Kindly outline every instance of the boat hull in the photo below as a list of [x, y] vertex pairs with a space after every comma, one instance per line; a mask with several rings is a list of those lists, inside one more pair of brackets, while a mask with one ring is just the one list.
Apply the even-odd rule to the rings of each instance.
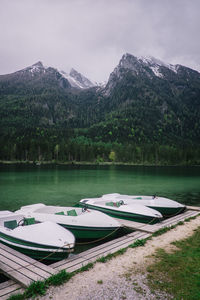
[[153, 224], [157, 223], [162, 220], [152, 216], [140, 215], [141, 214], [132, 213], [121, 211], [119, 209], [119, 211], [93, 205], [90, 204], [80, 203], [81, 206], [85, 206], [85, 205], [89, 208], [97, 210], [107, 214], [112, 217], [128, 220], [137, 222], [149, 224]]
[[27, 217], [33, 217], [38, 222], [50, 221], [55, 223], [59, 225], [68, 230], [75, 236], [76, 240], [96, 240], [110, 236], [114, 236], [117, 231], [120, 227], [120, 223], [106, 215], [101, 213], [96, 210], [83, 210], [82, 207], [71, 207], [51, 206], [47, 206], [43, 204], [40, 203], [36, 204], [22, 207], [18, 212]]
[[158, 211], [162, 214], [164, 218], [172, 217], [179, 214], [183, 213], [186, 209], [185, 205], [184, 207], [161, 207], [148, 205], [148, 207], [154, 209]]
[[62, 249], [55, 247], [48, 248], [47, 246], [42, 245], [28, 242], [12, 237], [1, 232], [0, 233], [0, 242], [13, 249], [18, 251], [19, 252], [38, 260], [54, 261], [58, 261], [64, 259], [68, 257], [70, 252], [72, 252], [72, 249]]
[[105, 238], [109, 236], [114, 236], [117, 232], [120, 227], [111, 227], [113, 228], [107, 227], [103, 228], [97, 227], [92, 227], [78, 226], [74, 226], [62, 224], [58, 224], [69, 230], [73, 233], [77, 240], [93, 240], [103, 238]]
[[162, 214], [164, 218], [171, 217], [175, 216], [175, 215], [183, 213], [186, 209], [186, 206], [173, 200], [163, 197], [152, 196], [128, 195], [123, 195], [116, 193], [112, 193], [114, 194], [109, 194], [103, 195], [101, 199], [111, 200], [118, 201], [122, 201], [126, 204], [130, 205], [139, 204], [145, 205], [145, 206], [150, 208], [156, 210]]

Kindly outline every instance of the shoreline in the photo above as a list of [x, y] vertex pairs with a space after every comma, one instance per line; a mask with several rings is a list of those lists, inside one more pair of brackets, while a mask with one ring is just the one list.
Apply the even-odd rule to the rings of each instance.
[[147, 268], [156, 261], [156, 251], [161, 248], [170, 253], [178, 249], [173, 245], [171, 244], [172, 242], [185, 239], [193, 234], [196, 229], [200, 226], [200, 216], [197, 216], [196, 218], [176, 227], [161, 235], [148, 240], [144, 246], [134, 248], [130, 248], [123, 254], [113, 258], [109, 261], [105, 263], [96, 263], [93, 268], [88, 271], [77, 274], [66, 283], [58, 287], [51, 287], [47, 292], [45, 296], [38, 297], [38, 300], [46, 300], [51, 299], [58, 300], [62, 299], [79, 300], [97, 300], [102, 299], [106, 300], [113, 299], [118, 300], [125, 299], [129, 300], [138, 299], [157, 299], [158, 295], [162, 299], [168, 299], [169, 295], [159, 292], [153, 294], [150, 289], [147, 282]]
[[49, 166], [47, 165], [54, 166], [103, 166], [133, 166], [138, 167], [136, 166], [151, 167], [200, 167], [200, 165], [184, 164], [177, 164], [173, 165], [163, 164], [137, 163], [138, 164], [133, 163], [117, 162], [95, 162], [79, 161], [81, 162], [75, 161], [66, 162], [56, 161], [20, 161], [14, 160], [12, 161], [0, 160], [0, 165], [21, 165], [40, 166]]

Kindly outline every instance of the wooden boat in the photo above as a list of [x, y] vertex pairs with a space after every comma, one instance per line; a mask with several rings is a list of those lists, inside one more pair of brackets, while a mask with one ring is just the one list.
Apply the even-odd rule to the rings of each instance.
[[162, 217], [168, 217], [176, 215], [181, 213], [186, 210], [186, 206], [175, 201], [167, 198], [155, 196], [150, 196], [128, 195], [124, 195], [116, 193], [112, 194], [106, 194], [102, 196], [102, 199], [112, 201], [122, 201], [126, 204], [130, 205], [141, 204], [158, 211], [164, 216]]
[[60, 260], [68, 257], [69, 253], [73, 251], [75, 243], [75, 238], [73, 234], [69, 231], [67, 231], [59, 225], [52, 222], [35, 223], [34, 218], [24, 218], [22, 214], [19, 214], [8, 211], [0, 211], [0, 242], [8, 246], [33, 258], [54, 261]]
[[101, 198], [92, 198], [88, 199], [83, 199], [78, 203], [83, 207], [84, 207], [98, 210], [116, 218], [120, 218], [139, 222], [153, 224], [159, 222], [163, 218], [161, 213], [155, 210], [140, 204], [130, 205], [125, 204], [123, 201], [117, 201], [114, 199], [108, 200]]
[[27, 206], [24, 206], [17, 212], [22, 214], [26, 217], [33, 217], [39, 222], [50, 221], [58, 224], [71, 231], [75, 235], [76, 239], [97, 239], [105, 237], [115, 233], [120, 226], [119, 222], [115, 220], [107, 215], [97, 211], [93, 210], [86, 209], [86, 210], [79, 207], [71, 207], [51, 206], [47, 206], [41, 203]]

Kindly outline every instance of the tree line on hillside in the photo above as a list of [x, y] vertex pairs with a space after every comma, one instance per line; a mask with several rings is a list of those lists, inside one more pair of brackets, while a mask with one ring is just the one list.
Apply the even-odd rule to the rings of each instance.
[[196, 165], [200, 164], [200, 147], [169, 145], [163, 145], [157, 142], [153, 143], [134, 143], [128, 142], [124, 143], [95, 141], [82, 135], [73, 135], [68, 132], [64, 133], [55, 131], [47, 134], [46, 132], [38, 128], [34, 135], [29, 132], [17, 136], [12, 138], [4, 136], [0, 138], [0, 160], [5, 161], [10, 161], [45, 162], [66, 162], [70, 163], [77, 162], [104, 163], [103, 162], [123, 163], [142, 164], [165, 165]]

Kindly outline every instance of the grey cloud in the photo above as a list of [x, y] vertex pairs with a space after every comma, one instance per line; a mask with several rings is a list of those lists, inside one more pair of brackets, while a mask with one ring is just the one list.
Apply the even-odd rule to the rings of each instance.
[[179, 63], [200, 70], [200, 42], [198, 38], [200, 23], [198, 14], [200, 10], [200, 0], [189, 1], [185, 0], [110, 0], [18, 0], [0, 0], [0, 74], [9, 73], [30, 65], [41, 59], [44, 64], [68, 71], [72, 66], [92, 80], [99, 81], [106, 80], [125, 52], [135, 55], [151, 55], [171, 63]]

